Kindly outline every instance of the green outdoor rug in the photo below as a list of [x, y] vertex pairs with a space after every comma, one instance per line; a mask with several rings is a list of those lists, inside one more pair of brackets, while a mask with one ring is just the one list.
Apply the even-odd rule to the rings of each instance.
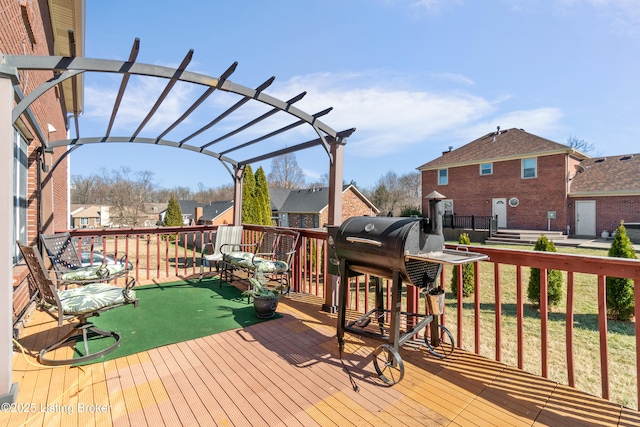
[[[221, 288], [219, 279], [216, 277], [199, 281], [182, 281], [134, 287], [139, 302], [137, 308], [132, 304], [112, 309], [92, 319], [93, 323], [102, 330], [119, 332], [122, 337], [120, 347], [102, 357], [79, 364], [83, 365], [110, 360], [169, 344], [193, 339], [247, 326], [270, 319], [258, 319], [252, 306], [237, 288], [224, 282]], [[114, 342], [112, 338], [90, 340], [89, 350], [92, 354]], [[85, 354], [81, 341], [76, 347], [76, 357]], [[274, 318], [280, 317], [277, 313]]]

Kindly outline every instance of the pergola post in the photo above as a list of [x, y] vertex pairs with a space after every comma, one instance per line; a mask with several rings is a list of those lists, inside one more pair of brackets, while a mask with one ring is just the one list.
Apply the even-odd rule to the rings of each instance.
[[233, 225], [242, 225], [242, 195], [243, 183], [244, 167], [235, 166], [234, 171], [234, 206]]
[[[328, 216], [328, 225], [340, 225], [342, 221], [342, 202], [343, 180], [344, 147], [346, 140], [338, 140], [330, 145], [332, 161], [329, 168], [329, 193]], [[330, 279], [326, 284], [327, 287], [326, 292], [325, 301], [322, 307], [323, 311], [334, 313], [337, 311], [339, 294], [340, 278], [334, 275], [329, 275]]]
[[11, 78], [16, 77], [0, 73], [0, 182], [4, 183], [0, 188], [0, 215], [4, 220], [0, 222], [0, 363], [0, 403], [12, 403], [16, 401], [18, 388], [17, 384], [12, 384], [12, 346], [13, 281], [12, 248], [15, 244], [13, 232], [13, 214], [12, 209], [14, 205], [13, 196], [15, 186], [13, 161], [14, 157], [14, 138], [12, 122], [12, 108], [14, 104], [14, 92]]

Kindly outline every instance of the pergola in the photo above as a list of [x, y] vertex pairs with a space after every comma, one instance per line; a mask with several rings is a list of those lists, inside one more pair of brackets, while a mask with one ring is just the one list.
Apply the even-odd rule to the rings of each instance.
[[[11, 388], [12, 333], [12, 269], [11, 258], [13, 239], [11, 218], [14, 199], [13, 146], [12, 142], [13, 126], [23, 129], [26, 121], [42, 143], [42, 153], [51, 153], [56, 147], [67, 147], [66, 152], [52, 165], [40, 165], [43, 172], [38, 183], [38, 191], [47, 174], [51, 174], [66, 156], [84, 145], [119, 143], [149, 144], [187, 150], [217, 159], [228, 172], [234, 183], [234, 224], [241, 224], [243, 172], [248, 164], [319, 146], [329, 158], [329, 224], [340, 224], [342, 210], [341, 201], [343, 174], [343, 147], [354, 128], [337, 132], [321, 120], [332, 108], [310, 114], [294, 106], [306, 95], [305, 91], [284, 102], [264, 92], [276, 79], [272, 76], [254, 89], [234, 83], [229, 79], [237, 67], [235, 62], [216, 78], [186, 70], [193, 56], [191, 49], [178, 67], [174, 68], [135, 62], [141, 45], [138, 38], [134, 42], [127, 61], [85, 58], [75, 55], [75, 42], [72, 31], [69, 36], [69, 56], [42, 56], [0, 55], [0, 154], [0, 181], [4, 183], [0, 188], [0, 211], [5, 220], [0, 226], [0, 271], [3, 276], [0, 297], [0, 348], [7, 349], [0, 352], [0, 400], [14, 392], [5, 393]], [[99, 135], [81, 136], [78, 119], [81, 111], [81, 80], [84, 74], [93, 72], [119, 74], [121, 81], [109, 122]], [[166, 79], [166, 86], [137, 128], [131, 134], [116, 136], [111, 133], [131, 76]], [[74, 119], [75, 138], [50, 141], [38, 122], [31, 107], [41, 96], [54, 88], [61, 92], [66, 108]], [[161, 132], [150, 136], [143, 131], [179, 81], [192, 85], [202, 93], [179, 117]], [[178, 140], [170, 139], [170, 134], [180, 128], [188, 117], [217, 92], [224, 92], [237, 96], [237, 101], [225, 110], [211, 117], [197, 130]], [[243, 106], [252, 102], [267, 105], [268, 111], [214, 139], [207, 139], [205, 132], [222, 122]], [[25, 70], [51, 71], [52, 78], [25, 95], [20, 88], [19, 72]], [[301, 127], [311, 127], [315, 138], [284, 148], [274, 149], [274, 140]], [[258, 124], [277, 114], [287, 116], [293, 121], [289, 124], [251, 137], [242, 138], [251, 127], [254, 133]], [[215, 146], [223, 140], [234, 141], [230, 147], [217, 151]], [[249, 156], [240, 157], [239, 150], [251, 146]]]

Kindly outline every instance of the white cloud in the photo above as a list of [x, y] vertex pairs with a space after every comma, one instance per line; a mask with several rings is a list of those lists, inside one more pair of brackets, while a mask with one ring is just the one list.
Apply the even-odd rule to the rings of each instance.
[[[380, 158], [390, 154], [413, 148], [423, 142], [437, 140], [447, 144], [454, 138], [462, 138], [465, 142], [491, 131], [495, 126], [524, 128], [533, 133], [546, 134], [558, 128], [562, 113], [556, 108], [542, 106], [536, 109], [507, 112], [500, 110], [510, 96], [489, 99], [469, 91], [431, 91], [406, 88], [411, 78], [375, 71], [338, 74], [322, 73], [294, 77], [287, 81], [275, 84], [264, 92], [283, 101], [305, 91], [309, 94], [294, 106], [311, 115], [334, 105], [334, 111], [319, 119], [337, 131], [356, 127], [356, 132], [349, 140], [349, 152], [351, 156], [363, 158]], [[166, 79], [144, 78], [131, 83], [123, 100], [112, 135], [124, 136], [131, 135], [146, 116], [166, 85]], [[140, 136], [154, 137], [177, 119], [193, 102], [200, 92], [185, 84], [178, 83]], [[98, 118], [106, 124], [111, 114], [118, 84], [110, 85], [87, 85], [85, 116]], [[293, 131], [256, 145], [234, 153], [233, 157], [250, 157], [275, 148], [297, 144], [318, 137], [309, 126], [300, 126]], [[209, 99], [200, 114], [194, 113], [189, 127], [196, 129], [207, 123], [239, 99], [236, 95], [219, 93]], [[256, 102], [249, 102], [217, 127], [214, 133], [218, 136], [258, 117], [272, 107]], [[258, 135], [263, 135], [297, 120], [286, 114], [280, 113], [244, 131], [238, 138], [244, 142]], [[437, 77], [454, 78], [464, 82], [468, 78], [452, 73], [441, 73]], [[211, 134], [203, 135], [201, 140], [189, 143], [199, 145], [211, 139]], [[216, 149], [222, 150], [234, 144], [233, 137], [222, 146]], [[318, 178], [313, 171], [305, 171], [310, 178]]]
[[[303, 109], [312, 113], [325, 108], [329, 105], [335, 105], [335, 109], [326, 117], [325, 122], [337, 130], [341, 130], [356, 127], [356, 133], [350, 140], [350, 154], [361, 157], [380, 157], [386, 154], [398, 151], [444, 132], [449, 132], [466, 126], [493, 113], [495, 107], [494, 102], [469, 93], [459, 92], [431, 92], [416, 90], [396, 89], [385, 83], [377, 83], [370, 73], [358, 76], [354, 74], [344, 75], [325, 73], [296, 77], [278, 87], [294, 92], [301, 87], [307, 88], [309, 95], [299, 104], [304, 104]], [[279, 98], [283, 94], [273, 93]]]
[[[141, 78], [133, 76], [130, 80], [118, 110], [112, 134], [117, 131], [126, 132], [125, 136], [135, 131], [149, 113], [167, 84], [168, 79], [148, 77]], [[193, 86], [188, 84], [178, 82], [146, 125], [142, 131], [162, 131], [182, 115], [190, 103], [193, 102], [190, 98]], [[107, 124], [113, 110], [119, 84], [119, 80], [110, 84], [87, 84], [85, 88], [85, 112], [83, 116], [103, 120]]]
[[456, 83], [472, 86], [476, 83], [471, 79], [461, 74], [451, 73], [436, 73], [431, 76], [439, 79], [452, 81]]
[[543, 136], [552, 134], [560, 130], [561, 126], [560, 122], [563, 117], [563, 111], [557, 108], [547, 107], [529, 110], [521, 110], [509, 112], [491, 118], [490, 120], [481, 122], [465, 128], [456, 134], [456, 138], [460, 138], [466, 143], [495, 130], [499, 125], [502, 129], [517, 128], [523, 129], [530, 133]]

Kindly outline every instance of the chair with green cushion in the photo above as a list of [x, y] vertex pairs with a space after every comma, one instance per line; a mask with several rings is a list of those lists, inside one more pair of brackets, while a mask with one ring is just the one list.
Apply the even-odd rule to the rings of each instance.
[[204, 265], [206, 260], [209, 263], [215, 263], [217, 273], [219, 273], [220, 262], [223, 261], [223, 255], [221, 249], [223, 245], [231, 250], [241, 244], [243, 231], [243, 226], [233, 226], [221, 225], [216, 229], [214, 242], [207, 243], [204, 247], [201, 256], [200, 275], [199, 279], [202, 280], [204, 275]]
[[40, 236], [41, 241], [56, 274], [58, 285], [61, 286], [71, 284], [86, 284], [100, 282], [110, 281], [126, 275], [133, 267], [124, 254], [119, 261], [117, 256], [113, 255], [114, 263], [107, 263], [107, 258], [103, 257], [102, 263], [88, 266], [83, 266], [77, 249], [73, 243], [72, 237], [69, 232], [64, 232], [47, 235], [44, 234]]
[[[133, 304], [137, 307], [138, 301], [132, 288], [135, 284], [135, 279], [131, 279], [124, 288], [102, 283], [92, 283], [70, 289], [60, 290], [49, 276], [37, 247], [30, 247], [17, 242], [40, 297], [40, 306], [57, 319], [59, 328], [63, 326], [63, 320], [71, 320], [75, 319], [79, 322], [74, 324], [70, 332], [61, 339], [41, 350], [38, 357], [39, 362], [46, 365], [68, 365], [98, 358], [118, 348], [122, 337], [117, 332], [105, 331], [98, 328], [92, 323], [88, 319], [105, 311], [128, 304]], [[84, 345], [84, 356], [70, 359], [53, 359], [46, 356], [50, 352], [70, 341], [82, 341]], [[90, 354], [88, 347], [88, 341], [97, 337], [104, 339], [112, 339], [116, 341], [103, 350]]]

